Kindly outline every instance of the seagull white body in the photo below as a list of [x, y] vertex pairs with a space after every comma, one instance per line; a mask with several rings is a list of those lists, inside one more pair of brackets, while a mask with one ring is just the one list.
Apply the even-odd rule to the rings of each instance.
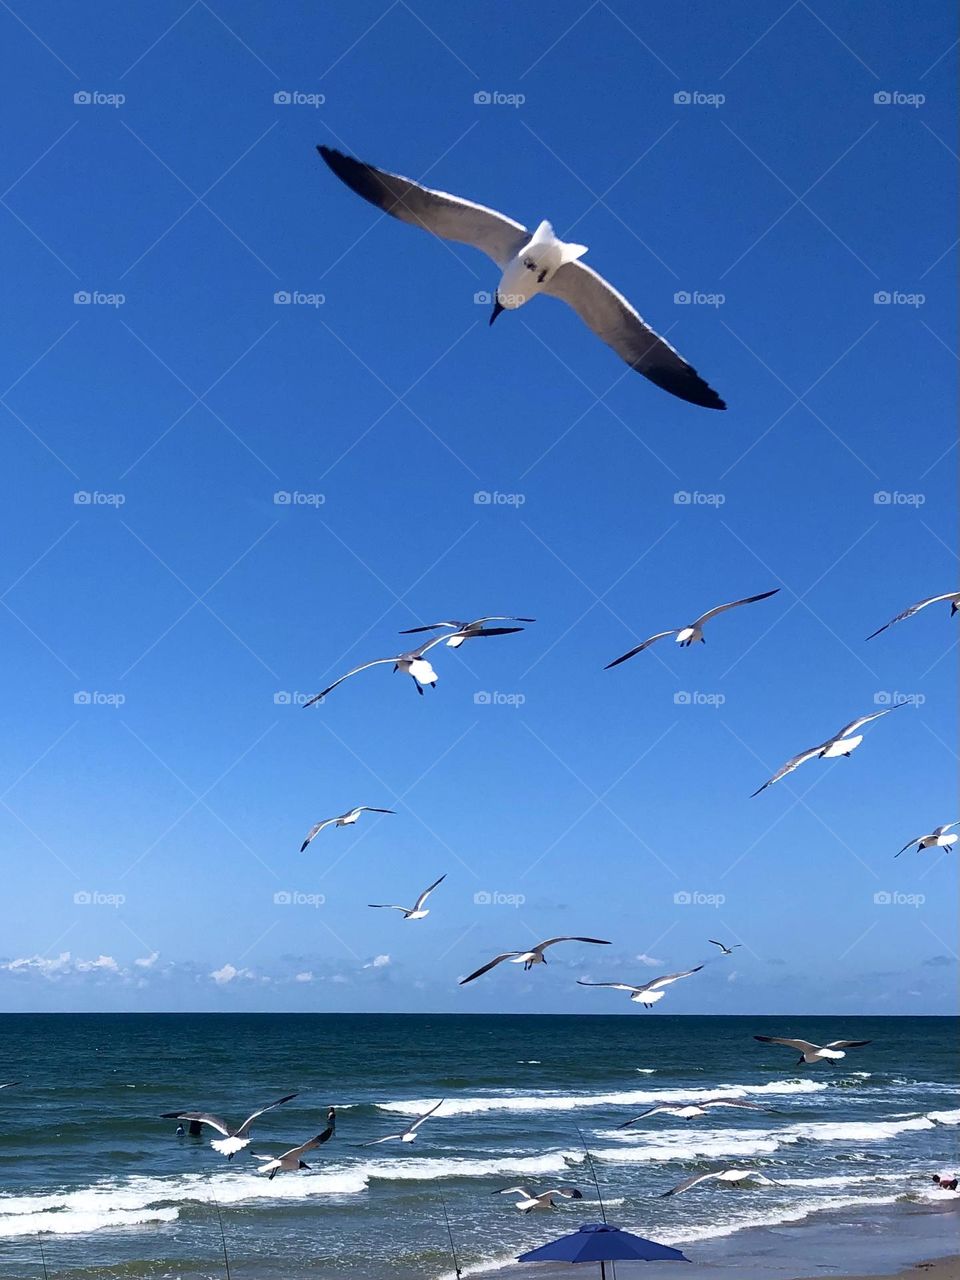
[[949, 833], [951, 828], [958, 825], [956, 821], [936, 827], [931, 833], [910, 840], [895, 856], [896, 858], [916, 844], [920, 852], [930, 848], [938, 847], [947, 848], [956, 843], [960, 837], [955, 833]]
[[854, 1047], [861, 1047], [872, 1042], [869, 1041], [855, 1041], [837, 1040], [822, 1046], [799, 1039], [755, 1035], [754, 1039], [761, 1042], [782, 1045], [799, 1051], [801, 1055], [797, 1065], [805, 1064], [809, 1065], [822, 1061], [834, 1061], [842, 1059], [846, 1056], [845, 1050]]
[[743, 944], [733, 944], [729, 947], [717, 940], [709, 939], [708, 941], [712, 944], [720, 948], [721, 954], [728, 956], [732, 954], [732, 950], [741, 947]]
[[253, 1122], [260, 1116], [271, 1110], [284, 1104], [298, 1095], [294, 1093], [285, 1096], [255, 1111], [237, 1129], [231, 1129], [224, 1120], [209, 1113], [180, 1111], [162, 1114], [161, 1118], [193, 1121], [202, 1125], [207, 1125], [224, 1136], [220, 1139], [211, 1140], [211, 1146], [229, 1159], [249, 1145], [251, 1140], [249, 1134]]
[[548, 221], [541, 221], [533, 232], [512, 218], [470, 200], [426, 187], [406, 177], [375, 168], [329, 147], [319, 146], [319, 154], [335, 175], [357, 194], [389, 215], [447, 240], [468, 244], [486, 254], [502, 270], [490, 323], [502, 312], [516, 310], [541, 292], [560, 299], [573, 308], [588, 327], [631, 367], [665, 390], [689, 402], [713, 409], [725, 409], [723, 400], [670, 345], [649, 326], [621, 293], [579, 259], [587, 252], [586, 246], [558, 239]]
[[751, 1180], [761, 1185], [769, 1186], [778, 1185], [759, 1171], [735, 1168], [731, 1168], [725, 1170], [709, 1173], [698, 1174], [685, 1179], [669, 1190], [661, 1194], [666, 1197], [682, 1193], [703, 1182], [712, 1180], [727, 1184], [738, 1185]]
[[583, 1195], [578, 1188], [571, 1186], [562, 1186], [537, 1194], [522, 1185], [498, 1190], [492, 1194], [499, 1195], [515, 1195], [519, 1197], [514, 1207], [525, 1214], [537, 1210], [555, 1209], [559, 1207], [554, 1200], [554, 1196], [561, 1196], [569, 1199], [578, 1200], [583, 1199]]
[[537, 621], [533, 618], [510, 616], [490, 616], [470, 621], [447, 620], [404, 630], [400, 634], [414, 634], [442, 629], [449, 629], [455, 632], [446, 639], [447, 647], [458, 648], [468, 639], [481, 634], [511, 634], [524, 630], [520, 627], [488, 628], [484, 625], [493, 622], [517, 622], [532, 623]]
[[329, 1108], [327, 1118], [327, 1128], [312, 1139], [275, 1157], [263, 1154], [251, 1153], [261, 1164], [257, 1172], [264, 1174], [271, 1180], [280, 1172], [294, 1172], [311, 1167], [301, 1158], [308, 1152], [327, 1142], [335, 1134], [335, 1108]]
[[762, 1105], [744, 1100], [729, 1098], [709, 1098], [698, 1102], [681, 1104], [665, 1103], [657, 1104], [616, 1127], [621, 1128], [629, 1127], [640, 1120], [656, 1114], [668, 1114], [678, 1118], [691, 1119], [708, 1115], [712, 1109], [727, 1108], [767, 1111]]
[[419, 1127], [439, 1109], [445, 1099], [441, 1099], [437, 1104], [415, 1120], [405, 1129], [398, 1133], [392, 1134], [361, 1144], [361, 1146], [366, 1147], [396, 1140], [409, 1144], [417, 1139]]
[[911, 617], [931, 604], [949, 601], [951, 606], [950, 613], [952, 618], [960, 609], [960, 591], [945, 593], [921, 600], [910, 606], [868, 636], [867, 640], [871, 639], [896, 623]]
[[578, 979], [578, 985], [609, 988], [629, 992], [631, 1001], [639, 1003], [648, 1009], [666, 995], [665, 988], [678, 980], [690, 976], [705, 967], [701, 964], [689, 970], [658, 977], [643, 985], [636, 985], [617, 982], [592, 982]]
[[738, 600], [710, 609], [685, 626], [665, 631], [651, 636], [607, 665], [605, 669], [609, 669], [624, 662], [653, 645], [656, 641], [671, 636], [675, 636], [675, 642], [682, 647], [688, 647], [697, 642], [705, 643], [703, 628], [707, 622], [726, 611], [766, 599], [779, 592], [779, 587], [770, 591]]
[[303, 853], [320, 832], [328, 826], [344, 827], [355, 824], [363, 812], [368, 812], [386, 814], [392, 814], [396, 812], [388, 809], [368, 806], [359, 806], [341, 815], [324, 820], [314, 825], [307, 834], [299, 851]]
[[372, 908], [396, 910], [402, 912], [405, 920], [417, 920], [425, 918], [429, 913], [429, 909], [424, 907], [424, 903], [431, 892], [439, 886], [445, 878], [444, 874], [420, 894], [413, 907], [406, 907], [395, 904], [367, 904]]
[[846, 725], [835, 735], [819, 745], [800, 753], [787, 762], [752, 794], [754, 796], [792, 772], [803, 763], [816, 757], [826, 759], [849, 755], [863, 742], [863, 736], [855, 733], [856, 729], [893, 711], [904, 704], [898, 703], [881, 711], [860, 717]]
[[532, 949], [502, 953], [489, 962], [460, 981], [459, 985], [467, 984], [501, 963], [506, 961], [516, 964], [522, 964], [525, 972], [536, 965], [547, 963], [543, 952], [548, 948], [560, 942], [573, 941], [598, 945], [610, 945], [609, 941], [580, 936], [564, 936], [547, 940], [538, 944]]

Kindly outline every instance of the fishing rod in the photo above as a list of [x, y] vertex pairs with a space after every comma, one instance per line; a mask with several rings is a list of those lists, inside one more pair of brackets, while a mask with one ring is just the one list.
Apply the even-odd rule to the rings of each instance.
[[442, 1193], [438, 1193], [447, 1230], [456, 1278], [456, 1280], [461, 1280], [462, 1270], [459, 1265], [457, 1254], [451, 1227], [444, 1199]]
[[42, 1243], [39, 1233], [38, 1234], [38, 1244], [43, 1272], [44, 1280], [49, 1280]]
[[606, 1216], [598, 1179], [593, 1161], [582, 1132], [578, 1125], [576, 1130], [580, 1139], [596, 1190], [602, 1218], [604, 1225], [607, 1223]]
[[221, 1237], [222, 1249], [224, 1258], [226, 1275], [226, 1280], [231, 1280], [228, 1255], [223, 1225], [219, 1205], [214, 1196], [213, 1201], [218, 1222]]

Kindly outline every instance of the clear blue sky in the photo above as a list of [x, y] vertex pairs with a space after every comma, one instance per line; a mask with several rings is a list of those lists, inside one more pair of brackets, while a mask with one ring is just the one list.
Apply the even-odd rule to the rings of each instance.
[[[892, 856], [906, 840], [955, 817], [956, 623], [940, 605], [864, 644], [864, 636], [914, 599], [955, 587], [955, 309], [954, 17], [944, 5], [804, 4], [447, 3], [54, 5], [2, 9], [7, 131], [3, 205], [3, 642], [0, 1001], [5, 1009], [396, 1009], [629, 1012], [624, 995], [576, 988], [576, 976], [638, 980], [705, 959], [713, 936], [744, 947], [673, 990], [660, 1008], [673, 1012], [948, 1012], [953, 1006], [957, 853]], [[321, 142], [567, 233], [729, 401], [726, 415], [690, 407], [629, 372], [564, 307], [544, 299], [490, 328], [474, 294], [495, 288], [497, 273], [480, 254], [447, 248], [359, 202], [317, 159]], [[353, 664], [394, 652], [400, 627], [491, 612], [536, 616], [524, 634], [439, 652], [440, 685], [420, 698], [384, 667], [349, 682], [310, 713], [276, 695], [312, 693]], [[754, 800], [749, 794], [784, 760], [895, 693], [923, 703], [875, 723], [853, 759], [811, 764]], [[726, 600], [780, 586], [778, 597], [714, 622], [705, 647], [662, 646], [609, 673], [602, 666], [635, 642]], [[529, 979], [510, 967], [460, 991], [455, 980], [497, 952], [566, 931], [610, 938], [610, 949], [565, 948]], [[360, 803], [399, 813], [323, 834], [303, 857], [298, 845], [311, 823]], [[364, 904], [408, 899], [445, 871], [428, 920], [414, 925]], [[276, 894], [324, 895], [323, 906], [274, 903]], [[274, 303], [281, 291], [323, 296], [322, 305]], [[522, 498], [478, 505], [475, 492]], [[525, 900], [475, 904], [481, 892]], [[324, 497], [278, 504], [276, 492]]]

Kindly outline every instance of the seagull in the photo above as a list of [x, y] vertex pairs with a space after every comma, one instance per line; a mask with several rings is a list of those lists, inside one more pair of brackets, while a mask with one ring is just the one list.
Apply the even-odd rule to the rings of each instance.
[[515, 1208], [526, 1214], [536, 1209], [555, 1209], [559, 1207], [554, 1200], [553, 1196], [562, 1196], [570, 1199], [579, 1200], [584, 1199], [581, 1191], [576, 1187], [564, 1185], [536, 1195], [524, 1186], [509, 1187], [491, 1193], [497, 1195], [515, 1194], [521, 1198], [515, 1203]]
[[324, 828], [331, 825], [342, 827], [355, 824], [362, 812], [370, 812], [386, 814], [393, 814], [397, 811], [387, 809], [367, 806], [359, 806], [343, 814], [324, 820], [314, 825], [307, 834], [299, 852], [303, 853], [309, 845]]
[[726, 956], [732, 954], [732, 950], [741, 947], [743, 944], [733, 944], [729, 947], [717, 940], [709, 939], [708, 941], [713, 945], [719, 947], [722, 954]]
[[479, 634], [509, 634], [523, 631], [523, 627], [490, 628], [483, 632], [484, 624], [492, 622], [515, 622], [534, 623], [536, 619], [524, 617], [508, 616], [491, 616], [469, 621], [448, 620], [400, 631], [402, 635], [415, 634], [445, 628], [451, 629], [456, 633], [447, 637], [447, 647], [457, 648], [467, 639]]
[[413, 907], [406, 907], [395, 904], [367, 904], [372, 908], [391, 909], [401, 911], [405, 920], [419, 920], [429, 915], [429, 910], [423, 906], [428, 896], [445, 878], [444, 874], [420, 894]]
[[558, 240], [549, 221], [542, 221], [532, 233], [522, 224], [494, 210], [457, 196], [425, 187], [408, 178], [376, 168], [324, 145], [316, 149], [329, 168], [355, 193], [388, 214], [444, 239], [472, 245], [490, 257], [502, 272], [490, 318], [491, 325], [504, 310], [514, 310], [542, 291], [569, 304], [593, 331], [630, 366], [673, 395], [700, 406], [720, 410], [727, 408], [724, 401], [670, 345], [650, 328], [623, 295], [589, 267], [578, 261], [588, 251], [586, 246]]
[[237, 1128], [232, 1130], [225, 1121], [208, 1113], [179, 1111], [162, 1114], [161, 1118], [192, 1121], [200, 1125], [206, 1124], [223, 1135], [223, 1139], [213, 1139], [210, 1146], [231, 1160], [235, 1154], [249, 1145], [251, 1140], [248, 1135], [253, 1122], [261, 1115], [295, 1098], [298, 1094], [294, 1093], [285, 1096], [256, 1110]]
[[855, 735], [856, 729], [895, 710], [905, 703], [898, 703], [881, 711], [857, 718], [839, 730], [837, 734], [819, 745], [802, 752], [788, 761], [751, 795], [754, 796], [792, 772], [803, 763], [815, 757], [824, 758], [835, 758], [841, 756], [849, 756], [852, 752], [863, 740], [863, 735]]
[[649, 647], [655, 642], [668, 636], [675, 636], [677, 645], [688, 647], [697, 641], [706, 643], [701, 630], [705, 623], [715, 617], [731, 609], [763, 600], [779, 592], [779, 587], [766, 592], [712, 608], [701, 615], [688, 625], [655, 634], [608, 664], [604, 669], [610, 669], [626, 661]]
[[823, 1047], [804, 1040], [756, 1035], [754, 1039], [760, 1042], [778, 1044], [798, 1050], [801, 1056], [796, 1065], [811, 1064], [824, 1060], [832, 1061], [844, 1058], [846, 1049], [863, 1046], [872, 1043], [868, 1040], [856, 1041], [840, 1040], [829, 1042]]
[[768, 1112], [768, 1109], [759, 1104], [744, 1100], [729, 1098], [709, 1098], [700, 1102], [684, 1104], [663, 1103], [657, 1104], [629, 1120], [618, 1125], [617, 1128], [625, 1128], [648, 1116], [660, 1113], [668, 1114], [679, 1118], [690, 1119], [707, 1115], [710, 1109], [721, 1107], [730, 1107]]
[[303, 1169], [310, 1169], [310, 1165], [303, 1161], [302, 1155], [322, 1145], [335, 1135], [336, 1110], [331, 1107], [327, 1114], [327, 1127], [312, 1139], [275, 1157], [253, 1153], [255, 1159], [262, 1162], [258, 1170], [259, 1173], [268, 1174], [268, 1179], [272, 1180], [280, 1171], [297, 1171]]
[[909, 842], [894, 856], [898, 857], [915, 844], [921, 852], [928, 848], [935, 847], [949, 847], [956, 843], [960, 837], [955, 833], [947, 834], [951, 827], [958, 825], [957, 821], [936, 827], [931, 833], [914, 839]]
[[21, 1083], [20, 1081], [10, 1081], [12, 1082], [0, 1083], [0, 1089], [4, 1089], [9, 1087], [13, 1087]]
[[871, 639], [899, 621], [905, 620], [931, 604], [949, 600], [951, 604], [950, 614], [952, 618], [960, 609], [960, 591], [957, 592], [950, 592], [923, 599], [910, 606], [868, 636], [867, 640]]
[[[323, 700], [329, 693], [345, 680], [364, 670], [377, 665], [392, 664], [395, 672], [400, 671], [411, 676], [416, 686], [418, 693], [422, 695], [424, 685], [436, 685], [438, 677], [431, 664], [423, 655], [437, 644], [457, 638], [456, 632], [454, 635], [434, 637], [412, 650], [396, 655], [371, 661], [351, 670], [335, 681], [323, 691], [306, 701], [303, 705], [308, 707]], [[469, 638], [503, 634], [503, 628], [473, 629], [469, 634]]]
[[398, 1140], [405, 1143], [413, 1142], [417, 1137], [417, 1131], [420, 1125], [436, 1112], [445, 1099], [441, 1099], [438, 1103], [425, 1113], [412, 1122], [407, 1128], [399, 1133], [391, 1134], [359, 1145], [366, 1147], [393, 1140]]
[[661, 1194], [662, 1198], [682, 1193], [707, 1180], [715, 1180], [730, 1184], [740, 1184], [752, 1180], [764, 1186], [779, 1185], [758, 1171], [734, 1168], [724, 1170], [710, 1173], [704, 1173], [693, 1175], [685, 1179], [669, 1190]]
[[460, 981], [459, 985], [464, 985], [484, 974], [502, 962], [522, 963], [525, 972], [537, 964], [547, 964], [546, 958], [543, 953], [548, 947], [564, 941], [574, 941], [598, 945], [611, 945], [609, 941], [590, 937], [572, 936], [562, 936], [543, 941], [527, 951], [510, 951], [501, 954], [465, 978]]
[[641, 1004], [648, 1009], [665, 995], [665, 991], [661, 989], [682, 978], [688, 977], [705, 967], [701, 964], [689, 970], [658, 977], [645, 984], [640, 986], [616, 982], [591, 982], [577, 979], [579, 985], [598, 987], [605, 987], [631, 992], [630, 1000]]

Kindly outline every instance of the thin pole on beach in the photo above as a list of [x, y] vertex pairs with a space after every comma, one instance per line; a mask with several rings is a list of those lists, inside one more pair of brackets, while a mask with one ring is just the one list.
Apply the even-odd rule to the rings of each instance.
[[218, 1202], [214, 1197], [213, 1202], [218, 1221], [221, 1238], [222, 1248], [225, 1264], [226, 1280], [231, 1280], [228, 1256], [224, 1230]]
[[454, 1241], [443, 1195], [439, 1192], [439, 1197], [450, 1244], [451, 1252], [456, 1278], [456, 1280], [461, 1280], [462, 1271], [459, 1265]]
[[38, 1244], [43, 1272], [44, 1280], [49, 1280], [48, 1273], [46, 1266], [44, 1253], [42, 1245], [42, 1241], [38, 1232]]
[[[577, 1132], [584, 1150], [587, 1162], [595, 1185], [603, 1223], [606, 1224], [606, 1216], [599, 1184], [593, 1162], [582, 1132], [577, 1125]], [[601, 1280], [604, 1280], [605, 1273], [603, 1263], [601, 1261]]]

